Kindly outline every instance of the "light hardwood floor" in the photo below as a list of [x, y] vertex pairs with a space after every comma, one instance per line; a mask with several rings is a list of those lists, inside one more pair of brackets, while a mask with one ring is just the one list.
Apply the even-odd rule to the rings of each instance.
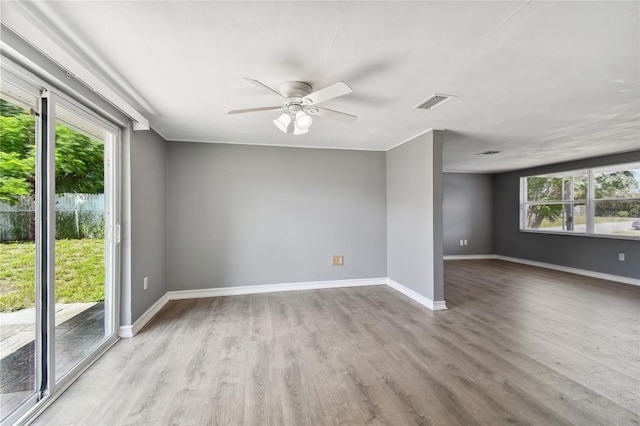
[[122, 425], [142, 424], [165, 425], [317, 425], [378, 424], [403, 425], [598, 424], [640, 425], [640, 288], [495, 260], [445, 261], [445, 294], [449, 311], [432, 312], [386, 286], [289, 292], [170, 302], [136, 338], [120, 341], [58, 399], [35, 424]]

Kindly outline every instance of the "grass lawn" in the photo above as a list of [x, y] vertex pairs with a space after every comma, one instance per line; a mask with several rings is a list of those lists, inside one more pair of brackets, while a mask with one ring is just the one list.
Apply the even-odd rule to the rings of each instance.
[[[631, 222], [635, 220], [635, 218], [621, 217], [595, 217], [595, 222], [596, 224], [616, 222]], [[560, 218], [553, 221], [546, 219], [541, 222], [540, 228], [553, 227], [557, 227], [562, 226], [562, 221]], [[584, 225], [586, 222], [586, 216], [579, 216], [574, 218], [574, 224], [579, 225]]]
[[[96, 302], [104, 300], [104, 239], [85, 239], [81, 240], [56, 240], [56, 302], [64, 303], [85, 302]], [[10, 312], [30, 307], [35, 305], [35, 244], [28, 242], [22, 243], [0, 243], [0, 306], [0, 312]]]

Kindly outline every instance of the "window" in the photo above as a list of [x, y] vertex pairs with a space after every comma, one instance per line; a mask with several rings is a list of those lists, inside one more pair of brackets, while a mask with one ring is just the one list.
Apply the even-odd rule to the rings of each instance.
[[602, 235], [618, 237], [640, 237], [640, 162], [525, 177], [521, 177], [521, 230], [591, 235]]

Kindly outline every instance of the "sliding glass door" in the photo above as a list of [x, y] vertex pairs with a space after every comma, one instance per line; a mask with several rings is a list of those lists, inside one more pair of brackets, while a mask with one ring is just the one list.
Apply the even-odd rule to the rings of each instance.
[[3, 72], [0, 102], [0, 334], [1, 341], [0, 410], [3, 423], [11, 423], [69, 385], [76, 375], [116, 340], [118, 247], [117, 202], [118, 129], [64, 95], [39, 88]]
[[36, 165], [35, 158], [37, 134], [37, 97], [14, 85], [2, 81], [0, 88], [0, 286], [0, 414], [10, 413], [29, 401], [35, 402], [40, 375], [37, 341], [37, 321], [39, 314], [36, 283], [36, 252], [39, 242], [36, 237]]
[[77, 364], [100, 345], [112, 329], [106, 321], [105, 308], [108, 304], [109, 286], [106, 278], [107, 242], [105, 238], [108, 206], [105, 202], [105, 190], [107, 186], [109, 147], [113, 135], [102, 127], [73, 112], [73, 108], [58, 101], [55, 106], [56, 132], [55, 159], [55, 218], [56, 226], [55, 249], [55, 346], [56, 381], [62, 379]]

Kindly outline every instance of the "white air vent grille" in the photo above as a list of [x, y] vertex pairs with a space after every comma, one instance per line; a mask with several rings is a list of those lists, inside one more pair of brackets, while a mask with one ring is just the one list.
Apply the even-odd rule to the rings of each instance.
[[455, 97], [454, 95], [434, 94], [426, 100], [413, 108], [414, 109], [423, 109], [427, 110], [432, 109]]

